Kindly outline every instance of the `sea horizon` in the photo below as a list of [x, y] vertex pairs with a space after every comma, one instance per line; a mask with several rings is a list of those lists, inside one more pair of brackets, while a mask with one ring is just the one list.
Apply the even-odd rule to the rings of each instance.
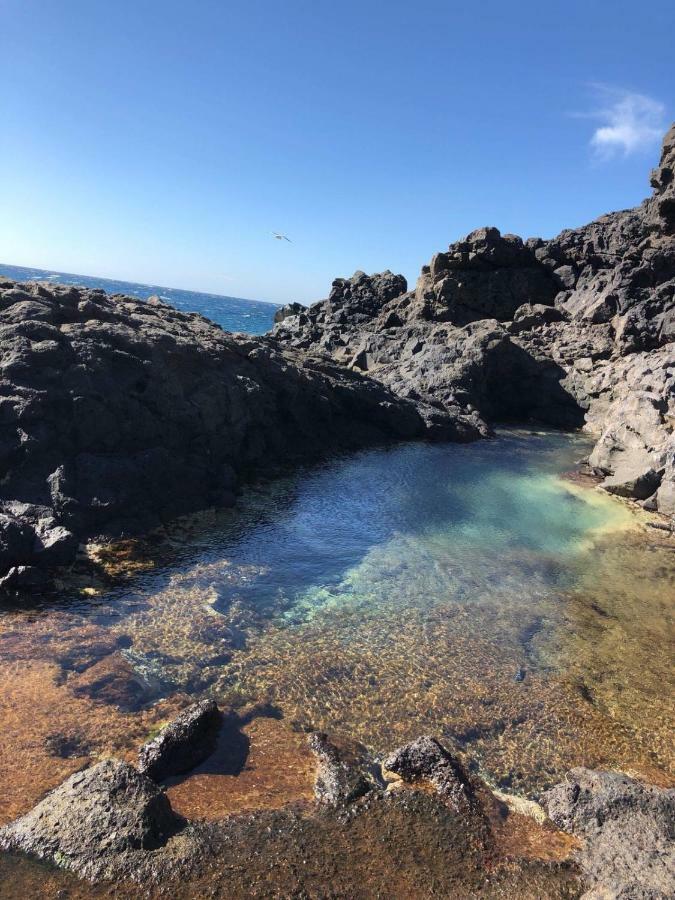
[[16, 266], [0, 262], [0, 275], [16, 281], [40, 280], [63, 284], [103, 289], [109, 294], [125, 294], [146, 300], [156, 294], [182, 312], [196, 312], [208, 318], [228, 331], [261, 334], [272, 328], [275, 312], [282, 304], [274, 301], [243, 298], [181, 288], [59, 271], [34, 267]]

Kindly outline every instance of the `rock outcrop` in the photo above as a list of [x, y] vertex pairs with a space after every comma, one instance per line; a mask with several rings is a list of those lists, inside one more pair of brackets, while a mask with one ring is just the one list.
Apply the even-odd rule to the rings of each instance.
[[174, 516], [212, 506], [232, 504], [238, 483], [266, 468], [383, 441], [422, 436], [426, 428], [414, 406], [375, 381], [315, 355], [281, 347], [274, 340], [229, 334], [199, 315], [182, 313], [158, 300], [145, 302], [101, 291], [36, 283], [20, 284], [0, 280], [0, 583], [7, 589], [41, 586], [44, 572], [73, 560], [79, 542], [89, 537], [146, 531]]
[[[372, 832], [360, 830], [359, 821], [381, 820], [382, 841], [402, 852], [419, 829], [431, 858], [426, 864], [454, 868], [447, 896], [475, 896], [495, 878], [494, 889], [485, 896], [570, 897], [602, 897], [659, 900], [671, 896], [675, 873], [675, 791], [646, 785], [622, 774], [578, 768], [543, 796], [551, 822], [538, 805], [512, 797], [508, 805], [435, 738], [426, 735], [392, 752], [379, 767], [363, 746], [314, 733], [308, 739], [317, 760], [316, 800], [323, 812], [280, 810], [275, 813], [229, 817], [206, 826], [184, 820], [173, 811], [168, 798], [149, 776], [123, 762], [109, 759], [71, 776], [26, 814], [0, 830], [0, 849], [38, 857], [94, 882], [110, 879], [170, 885], [170, 880], [205, 876], [209, 885], [226, 853], [224, 871], [228, 876], [233, 868], [231, 856], [245, 861], [261, 858], [268, 878], [270, 843], [276, 833], [288, 853], [306, 861], [314, 853], [327, 854], [332, 868], [356, 827], [355, 853], [371, 862]], [[187, 722], [213, 723], [214, 704], [198, 704], [183, 715], [182, 747], [191, 744], [198, 753], [203, 739], [198, 729], [185, 727]], [[509, 872], [508, 889], [498, 887]], [[342, 850], [333, 858], [335, 841]]]
[[404, 781], [412, 783], [422, 780], [428, 781], [435, 789], [439, 795], [459, 813], [474, 812], [478, 804], [475, 785], [459, 758], [454, 756], [434, 738], [430, 736], [423, 736], [395, 751], [384, 760], [384, 769], [401, 777]]
[[318, 802], [331, 807], [338, 807], [350, 803], [369, 792], [383, 786], [378, 768], [364, 747], [352, 741], [333, 741], [325, 733], [315, 732], [308, 737], [309, 746], [317, 761], [317, 772], [315, 782], [315, 796]]
[[503, 235], [495, 228], [481, 228], [433, 257], [411, 292], [402, 276], [388, 272], [335, 280], [328, 298], [307, 308], [294, 303], [279, 311], [271, 338], [228, 334], [198, 315], [181, 313], [156, 298], [148, 302], [74, 287], [0, 282], [0, 590], [41, 589], [51, 568], [70, 563], [83, 539], [146, 531], [177, 515], [216, 505], [231, 505], [238, 484], [268, 468], [388, 440], [420, 437], [466, 441], [489, 435], [493, 422], [530, 419], [555, 427], [584, 427], [599, 438], [589, 462], [609, 490], [672, 516], [675, 504], [675, 126], [667, 133], [659, 166], [652, 173], [653, 196], [635, 209], [613, 213], [547, 241]]
[[138, 758], [138, 770], [158, 782], [186, 772], [203, 762], [214, 750], [222, 720], [222, 715], [216, 703], [211, 700], [204, 700], [190, 706], [165, 727], [158, 736], [149, 741], [140, 748]]
[[633, 900], [654, 900], [671, 897], [675, 878], [675, 791], [644, 785], [620, 773], [595, 771], [577, 767], [569, 772], [566, 780], [549, 791], [546, 796], [550, 817], [557, 826], [580, 837], [584, 843], [578, 855], [582, 871], [591, 890], [588, 897], [629, 898]]
[[0, 830], [0, 849], [19, 851], [50, 861], [92, 879], [124, 872], [125, 862], [133, 862], [133, 856], [162, 847], [185, 823], [173, 811], [167, 797], [152, 780], [124, 762], [108, 759], [86, 770], [75, 773], [24, 816]]
[[635, 209], [613, 213], [547, 241], [500, 234], [496, 228], [481, 228], [434, 257], [423, 269], [414, 291], [408, 291], [404, 278], [387, 272], [370, 277], [359, 271], [350, 279], [336, 279], [328, 298], [283, 319], [272, 333], [281, 344], [328, 355], [348, 368], [364, 371], [416, 405], [433, 435], [464, 441], [487, 435], [493, 422], [530, 419], [551, 426], [584, 427], [599, 438], [589, 464], [606, 478], [606, 489], [642, 501], [668, 515], [675, 513], [675, 438], [675, 180], [675, 125], [665, 137], [660, 163], [651, 176], [653, 196]]

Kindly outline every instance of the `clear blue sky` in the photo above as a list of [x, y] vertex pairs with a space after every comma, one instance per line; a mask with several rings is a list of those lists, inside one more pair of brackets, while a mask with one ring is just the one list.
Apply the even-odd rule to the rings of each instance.
[[[648, 170], [658, 159], [658, 134], [675, 114], [675, 5], [671, 2], [455, 2], [380, 0], [244, 0], [0, 0], [0, 261], [276, 301], [324, 297], [334, 276], [391, 268], [413, 279], [432, 253], [476, 227], [489, 224], [527, 236], [548, 236], [609, 210], [635, 204], [648, 193]], [[289, 234], [293, 244], [273, 240], [273, 229]]]

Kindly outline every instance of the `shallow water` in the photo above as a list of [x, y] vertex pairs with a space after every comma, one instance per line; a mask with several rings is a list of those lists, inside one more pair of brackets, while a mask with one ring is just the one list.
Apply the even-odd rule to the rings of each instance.
[[[0, 767], [10, 785], [0, 807], [0, 821], [9, 820], [85, 761], [111, 752], [132, 759], [138, 743], [192, 697], [209, 694], [224, 704], [270, 703], [285, 729], [321, 729], [358, 738], [379, 753], [428, 731], [462, 749], [484, 777], [503, 789], [536, 796], [573, 765], [614, 766], [665, 782], [672, 774], [672, 601], [675, 596], [673, 540], [642, 525], [643, 518], [621, 502], [563, 477], [589, 449], [582, 436], [511, 431], [492, 441], [462, 446], [410, 444], [360, 453], [247, 490], [237, 509], [190, 521], [131, 555], [110, 557], [125, 574], [64, 590], [60, 603], [40, 609], [0, 613], [0, 720], [10, 738], [0, 750]], [[263, 772], [282, 747], [289, 797], [308, 795], [307, 755], [270, 726], [253, 726], [251, 740], [261, 761], [251, 789], [259, 795], [271, 790]], [[217, 787], [203, 774], [192, 783], [206, 814], [217, 791], [232, 791], [239, 809], [252, 808], [242, 793], [245, 783], [227, 772]], [[190, 781], [173, 792], [190, 815]]]

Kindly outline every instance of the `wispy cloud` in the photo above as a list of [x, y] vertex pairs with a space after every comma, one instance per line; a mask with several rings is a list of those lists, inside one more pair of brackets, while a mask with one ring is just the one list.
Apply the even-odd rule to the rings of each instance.
[[619, 154], [625, 156], [651, 148], [660, 141], [665, 130], [665, 105], [658, 100], [643, 94], [596, 83], [592, 86], [598, 107], [581, 116], [595, 120], [600, 123], [590, 139], [590, 145], [596, 156], [601, 159], [607, 159]]

